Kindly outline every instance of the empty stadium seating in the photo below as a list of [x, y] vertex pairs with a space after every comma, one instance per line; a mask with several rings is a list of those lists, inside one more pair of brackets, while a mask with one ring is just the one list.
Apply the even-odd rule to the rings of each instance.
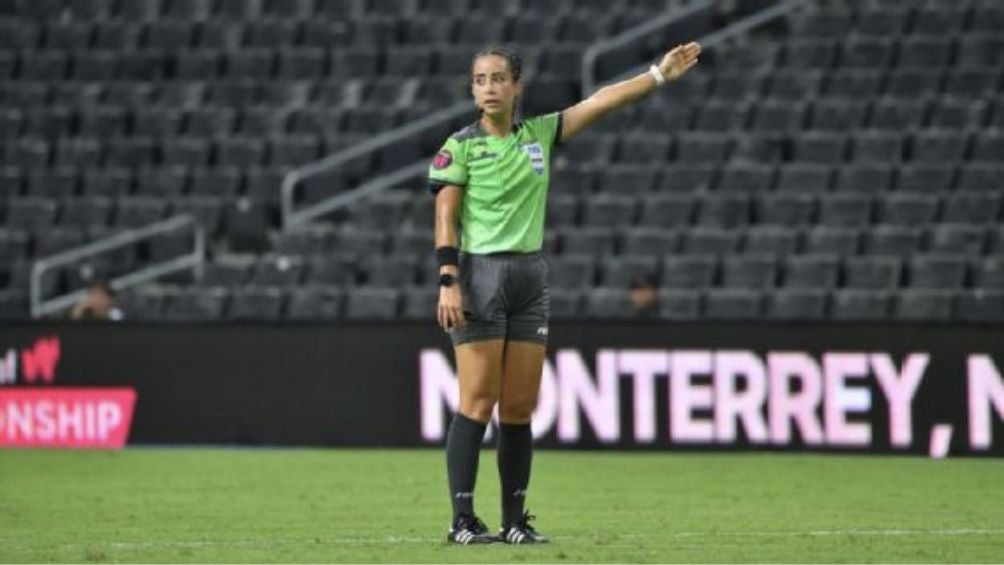
[[[466, 97], [465, 78], [472, 54], [485, 40], [509, 41], [524, 51], [530, 81], [523, 109], [552, 112], [575, 98], [581, 54], [592, 43], [687, 2], [677, 0], [606, 3], [463, 0], [356, 0], [337, 10], [328, 2], [280, 0], [51, 0], [13, 3], [0, 14], [0, 252], [4, 257], [0, 317], [25, 317], [29, 261], [105, 235], [185, 212], [195, 213], [210, 234], [212, 253], [203, 279], [181, 278], [130, 290], [120, 297], [129, 317], [154, 320], [299, 320], [432, 318], [431, 200], [419, 180], [350, 207], [314, 226], [283, 232], [278, 224], [278, 183], [289, 170]], [[709, 52], [702, 65], [680, 82], [603, 122], [556, 152], [548, 213], [553, 315], [557, 318], [617, 318], [627, 316], [626, 286], [634, 274], [649, 273], [659, 286], [661, 319], [1004, 320], [1003, 276], [1004, 92], [1002, 6], [990, 0], [812, 0], [782, 27]], [[450, 132], [445, 130], [359, 160], [303, 195], [312, 200], [430, 154]], [[123, 251], [95, 271], [57, 273], [46, 287], [55, 293], [177, 251], [184, 242], [167, 240]]]

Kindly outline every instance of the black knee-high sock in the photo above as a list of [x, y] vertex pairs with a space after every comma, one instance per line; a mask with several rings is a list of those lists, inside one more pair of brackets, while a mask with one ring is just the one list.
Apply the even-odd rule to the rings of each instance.
[[454, 418], [448, 432], [446, 445], [447, 459], [447, 471], [454, 521], [462, 512], [473, 516], [473, 496], [478, 467], [481, 444], [484, 437], [486, 425], [457, 413]]
[[508, 424], [502, 423], [500, 427], [498, 450], [498, 467], [500, 476], [502, 500], [502, 526], [507, 527], [517, 522], [522, 516], [531, 471], [532, 451], [532, 434], [530, 424]]

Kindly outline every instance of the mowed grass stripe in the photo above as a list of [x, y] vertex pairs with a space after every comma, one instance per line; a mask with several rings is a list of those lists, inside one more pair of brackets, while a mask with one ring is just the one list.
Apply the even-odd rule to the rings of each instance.
[[[711, 454], [580, 452], [538, 452], [529, 502], [542, 532], [551, 535], [556, 543], [534, 548], [503, 546], [459, 548], [444, 544], [449, 511], [440, 450], [248, 450], [202, 449], [132, 449], [121, 452], [9, 451], [0, 453], [0, 561], [137, 562], [636, 562], [995, 562], [1004, 554], [1004, 461], [983, 459], [932, 461], [920, 458], [767, 454]], [[476, 506], [490, 527], [498, 527], [498, 490], [493, 451], [483, 451]]]

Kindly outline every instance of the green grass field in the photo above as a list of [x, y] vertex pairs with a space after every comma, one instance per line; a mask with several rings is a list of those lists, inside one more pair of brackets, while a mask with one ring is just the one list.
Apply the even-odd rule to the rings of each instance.
[[[1004, 461], [762, 454], [723, 455], [538, 452], [529, 502], [540, 530], [555, 540], [548, 546], [449, 546], [444, 541], [449, 514], [441, 452], [437, 450], [383, 451], [341, 450], [133, 449], [122, 452], [0, 451], [0, 562], [620, 562], [999, 562], [1004, 560]], [[493, 530], [499, 524], [494, 452], [484, 451], [476, 508]]]

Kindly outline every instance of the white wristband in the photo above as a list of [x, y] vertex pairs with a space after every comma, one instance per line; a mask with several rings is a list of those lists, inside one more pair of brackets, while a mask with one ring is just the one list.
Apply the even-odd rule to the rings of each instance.
[[653, 77], [659, 87], [660, 86], [665, 85], [667, 81], [665, 77], [660, 70], [657, 65], [654, 64], [649, 67], [649, 72]]

